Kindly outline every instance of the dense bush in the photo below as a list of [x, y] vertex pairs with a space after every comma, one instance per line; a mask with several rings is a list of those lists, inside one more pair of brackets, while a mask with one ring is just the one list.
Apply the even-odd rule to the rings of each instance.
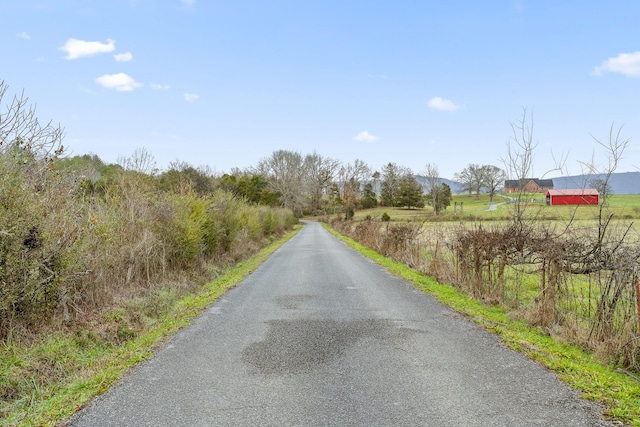
[[184, 276], [199, 277], [207, 271], [206, 266], [235, 262], [259, 248], [266, 240], [291, 228], [295, 220], [289, 210], [251, 205], [222, 189], [202, 195], [191, 188], [188, 182], [177, 189], [167, 189], [158, 178], [138, 172], [105, 168], [109, 179], [88, 180], [84, 172], [76, 172], [71, 168], [56, 168], [55, 163], [22, 149], [0, 152], [0, 332], [0, 338], [42, 328], [57, 319], [69, 322], [135, 295], [159, 288]]
[[[220, 189], [219, 180], [205, 167], [196, 169], [184, 163], [173, 163], [167, 172], [157, 175], [153, 158], [145, 149], [137, 149], [131, 158], [122, 160], [119, 165], [106, 165], [94, 154], [61, 159], [63, 129], [49, 123], [42, 126], [35, 115], [35, 110], [23, 95], [13, 97], [0, 114], [0, 341], [18, 335], [24, 337], [62, 322], [73, 325], [73, 320], [99, 318], [105, 313], [117, 312], [137, 295], [160, 293], [175, 282], [198, 284], [211, 272], [210, 266], [219, 267], [246, 257], [270, 239], [290, 228], [296, 220], [289, 210], [250, 205], [244, 198]], [[4, 82], [0, 81], [0, 107], [8, 89]], [[116, 335], [121, 338], [128, 329], [116, 327]], [[256, 188], [261, 189], [258, 181], [253, 179]]]

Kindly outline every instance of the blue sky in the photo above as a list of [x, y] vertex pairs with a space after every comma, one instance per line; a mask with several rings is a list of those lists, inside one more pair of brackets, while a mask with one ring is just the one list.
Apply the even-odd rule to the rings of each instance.
[[14, 93], [24, 90], [36, 106], [40, 119], [61, 124], [66, 130], [65, 145], [71, 154], [94, 153], [110, 163], [142, 146], [152, 153], [161, 168], [178, 159], [196, 166], [206, 164], [219, 173], [250, 166], [279, 149], [319, 153], [348, 163], [360, 158], [376, 170], [391, 161], [421, 173], [427, 163], [437, 164], [443, 177], [450, 178], [471, 163], [502, 165], [512, 124], [521, 118], [523, 106], [533, 113], [534, 139], [538, 144], [533, 175], [542, 176], [554, 166], [553, 158], [567, 157], [567, 173], [581, 173], [580, 161], [605, 160], [590, 134], [605, 141], [611, 126], [623, 126], [622, 136], [632, 139], [619, 172], [640, 170], [640, 1], [589, 1], [535, 0], [444, 1], [410, 0], [385, 1], [125, 0], [0, 0], [0, 76]]

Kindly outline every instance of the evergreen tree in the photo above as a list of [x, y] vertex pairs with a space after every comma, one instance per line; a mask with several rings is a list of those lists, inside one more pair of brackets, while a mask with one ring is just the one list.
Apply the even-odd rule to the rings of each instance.
[[398, 206], [398, 202], [400, 181], [403, 176], [411, 174], [410, 170], [399, 166], [394, 163], [389, 163], [382, 168], [382, 179], [380, 191], [380, 204], [383, 206], [392, 206], [390, 207]]
[[368, 209], [376, 207], [378, 205], [378, 201], [372, 183], [367, 183], [364, 187], [363, 194], [361, 200], [361, 207], [364, 209]]
[[423, 191], [422, 187], [413, 176], [407, 174], [399, 180], [398, 189], [397, 206], [403, 206], [409, 209], [417, 207], [424, 207], [423, 195]]

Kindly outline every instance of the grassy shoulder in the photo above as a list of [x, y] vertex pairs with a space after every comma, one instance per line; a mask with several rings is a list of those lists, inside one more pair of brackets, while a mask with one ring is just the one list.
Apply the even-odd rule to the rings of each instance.
[[530, 327], [526, 323], [513, 319], [504, 308], [496, 306], [489, 307], [450, 286], [437, 281], [373, 251], [338, 233], [324, 224], [329, 231], [344, 241], [350, 246], [396, 275], [412, 283], [420, 289], [432, 295], [441, 302], [464, 314], [490, 331], [495, 333], [511, 348], [524, 353], [553, 371], [565, 382], [582, 393], [583, 398], [602, 403], [606, 409], [605, 416], [640, 427], [640, 382], [611, 368], [598, 363], [592, 355], [575, 346], [556, 341], [539, 329]]
[[[92, 398], [105, 392], [123, 376], [127, 370], [151, 356], [154, 349], [185, 326], [228, 290], [240, 282], [266, 260], [276, 250], [296, 234], [302, 226], [297, 226], [294, 230], [271, 244], [249, 259], [225, 270], [213, 281], [202, 287], [199, 292], [187, 295], [163, 309], [149, 326], [133, 338], [124, 340], [121, 345], [114, 345], [100, 339], [96, 334], [89, 332], [77, 332], [72, 335], [52, 335], [35, 345], [25, 347], [15, 343], [8, 343], [0, 348], [0, 390], [16, 390], [20, 384], [11, 384], [7, 382], [24, 382], [24, 389], [29, 392], [14, 399], [0, 399], [0, 425], [13, 426], [55, 426], [72, 415]], [[62, 372], [55, 381], [37, 385], [29, 384], [40, 367], [50, 369], [58, 369]]]

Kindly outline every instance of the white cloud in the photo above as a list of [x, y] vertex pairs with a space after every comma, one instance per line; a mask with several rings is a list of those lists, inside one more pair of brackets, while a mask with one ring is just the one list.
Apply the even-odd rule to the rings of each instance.
[[154, 90], [166, 90], [170, 88], [170, 86], [169, 85], [157, 84], [152, 82], [151, 84], [150, 82], [150, 87]]
[[30, 40], [31, 38], [31, 36], [25, 32], [22, 32], [16, 35], [19, 38], [26, 40]]
[[380, 139], [378, 137], [371, 134], [367, 131], [363, 131], [354, 137], [356, 141], [372, 143]]
[[128, 62], [132, 60], [133, 59], [133, 55], [129, 52], [125, 52], [127, 53], [115, 54], [113, 55], [116, 61], [119, 62]]
[[444, 99], [440, 97], [435, 97], [428, 101], [428, 105], [430, 108], [442, 111], [452, 112], [461, 108], [450, 100]]
[[594, 69], [594, 75], [601, 75], [605, 72], [610, 72], [619, 73], [629, 77], [640, 77], [640, 50], [633, 53], [622, 53], [614, 58], [609, 58], [600, 65]]
[[199, 95], [191, 93], [186, 93], [182, 96], [184, 96], [184, 100], [188, 102], [194, 102], [198, 100], [199, 99]]
[[63, 46], [58, 49], [67, 52], [66, 59], [71, 60], [86, 56], [92, 56], [101, 53], [107, 53], [115, 51], [115, 41], [108, 38], [106, 43], [98, 42], [91, 42], [70, 38]]
[[106, 74], [96, 79], [97, 83], [107, 88], [114, 89], [117, 91], [131, 91], [137, 88], [142, 86], [142, 84], [135, 81], [135, 79], [128, 75], [124, 73], [119, 73], [117, 74]]

